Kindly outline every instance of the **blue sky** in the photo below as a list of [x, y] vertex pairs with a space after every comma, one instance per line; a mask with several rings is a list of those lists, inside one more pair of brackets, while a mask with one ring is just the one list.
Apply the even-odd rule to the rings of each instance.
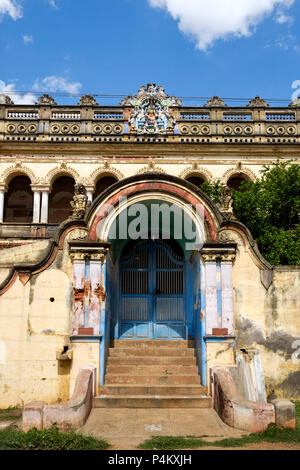
[[[253, 97], [257, 94], [267, 98], [291, 99], [293, 82], [300, 79], [300, 0], [90, 0], [0, 0], [0, 92], [10, 93], [14, 91], [50, 91], [63, 93], [120, 94], [134, 94], [140, 85], [152, 82], [163, 85], [168, 93], [180, 96], [192, 96]], [[33, 102], [35, 98], [30, 92], [26, 97], [11, 93], [15, 102]], [[74, 102], [70, 97], [56, 96], [56, 101], [63, 103]], [[99, 98], [99, 104], [118, 103], [115, 99]]]

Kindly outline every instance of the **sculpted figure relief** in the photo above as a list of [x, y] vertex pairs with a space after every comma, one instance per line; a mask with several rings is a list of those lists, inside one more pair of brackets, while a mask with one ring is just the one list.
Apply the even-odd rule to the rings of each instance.
[[223, 212], [228, 213], [232, 213], [233, 211], [233, 201], [231, 189], [227, 186], [224, 186], [222, 189], [222, 193], [220, 201], [220, 205], [219, 203], [218, 206], [222, 213]]
[[86, 189], [84, 185], [80, 184], [75, 186], [75, 194], [73, 198], [73, 201], [71, 201], [71, 206], [73, 210], [72, 212], [71, 219], [82, 219], [84, 216], [86, 211], [90, 205], [90, 201], [88, 201], [88, 198], [86, 194]]

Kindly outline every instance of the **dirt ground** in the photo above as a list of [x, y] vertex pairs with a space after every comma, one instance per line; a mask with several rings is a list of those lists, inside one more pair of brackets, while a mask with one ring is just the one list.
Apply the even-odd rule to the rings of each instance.
[[[191, 450], [192, 451], [203, 451], [226, 450], [252, 450], [256, 451], [260, 450], [264, 451], [295, 450], [300, 450], [300, 444], [274, 443], [263, 442], [261, 443], [249, 444], [249, 445], [241, 447], [223, 448], [225, 447], [202, 447], [198, 449], [181, 449], [187, 451]], [[138, 449], [138, 445], [143, 441], [134, 439], [110, 439], [111, 448], [106, 449], [110, 451], [119, 450], [142, 450]]]

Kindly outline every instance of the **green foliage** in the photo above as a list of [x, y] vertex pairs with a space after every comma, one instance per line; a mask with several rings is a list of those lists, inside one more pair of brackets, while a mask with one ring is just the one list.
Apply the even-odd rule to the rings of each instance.
[[0, 431], [0, 450], [106, 450], [110, 445], [104, 440], [99, 440], [89, 437], [83, 436], [74, 432], [60, 433], [56, 427], [50, 428], [52, 429], [39, 431], [37, 429], [33, 429], [26, 433], [19, 430], [14, 430]]
[[12, 408], [9, 408], [4, 410], [0, 410], [0, 422], [3, 421], [16, 421], [21, 417], [22, 411], [22, 410], [16, 407]]
[[[299, 224], [300, 204], [300, 166], [290, 162], [282, 162], [278, 161], [270, 166], [265, 166], [261, 173], [261, 179], [256, 182], [243, 182], [239, 190], [233, 190], [233, 196], [234, 202], [233, 207], [235, 216], [248, 227], [257, 243], [262, 254], [272, 265], [300, 265], [300, 228]], [[215, 203], [219, 202], [220, 195], [222, 190], [222, 185], [219, 181], [215, 184], [206, 183], [200, 187], [212, 198]]]
[[187, 449], [199, 448], [200, 447], [207, 446], [207, 442], [200, 439], [191, 437], [189, 438], [182, 437], [162, 436], [155, 436], [145, 441], [138, 446], [141, 449], [150, 450]]
[[212, 200], [215, 204], [219, 203], [222, 191], [222, 189], [224, 185], [219, 179], [213, 183], [205, 181], [201, 186], [201, 190], [205, 192]]
[[250, 434], [241, 438], [231, 438], [222, 440], [218, 440], [214, 442], [207, 442], [199, 438], [191, 438], [163, 436], [151, 437], [153, 438], [147, 440], [140, 444], [139, 448], [152, 450], [154, 449], [158, 450], [177, 449], [188, 449], [206, 447], [241, 447], [249, 444], [266, 442], [273, 443], [293, 443], [297, 444], [300, 443], [300, 426], [297, 426], [296, 431], [289, 429], [283, 429], [279, 428], [274, 424], [270, 424], [268, 428], [263, 432]]

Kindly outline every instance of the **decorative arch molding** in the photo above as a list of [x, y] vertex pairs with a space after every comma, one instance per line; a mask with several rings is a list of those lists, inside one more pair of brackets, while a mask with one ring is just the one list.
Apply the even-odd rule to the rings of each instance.
[[97, 241], [98, 224], [103, 222], [106, 218], [107, 208], [118, 207], [120, 201], [124, 196], [128, 201], [132, 198], [142, 198], [139, 200], [159, 200], [168, 201], [173, 204], [175, 198], [179, 206], [183, 201], [186, 207], [192, 207], [194, 212], [199, 205], [203, 207], [205, 223], [207, 228], [208, 238], [213, 241], [217, 241], [216, 227], [220, 224], [223, 219], [221, 213], [208, 197], [208, 196], [199, 189], [196, 189], [192, 184], [177, 177], [169, 175], [162, 176], [157, 172], [149, 172], [128, 178], [121, 182], [115, 184], [113, 188], [109, 189], [96, 198], [86, 214], [85, 219], [90, 231], [89, 239], [93, 241]]
[[157, 173], [166, 174], [166, 171], [164, 170], [160, 167], [156, 167], [155, 161], [151, 160], [146, 167], [141, 168], [136, 174], [136, 175], [140, 175], [146, 173]]
[[59, 167], [57, 167], [48, 172], [48, 173], [43, 181], [43, 184], [48, 184], [51, 188], [55, 180], [61, 176], [70, 176], [74, 179], [76, 184], [80, 183], [81, 182], [81, 178], [80, 176], [75, 169], [72, 168], [67, 166], [66, 164], [63, 164]]
[[232, 168], [227, 171], [226, 172], [223, 176], [221, 181], [225, 184], [227, 184], [230, 178], [234, 176], [246, 176], [250, 181], [255, 182], [257, 181], [257, 178], [255, 174], [249, 169], [242, 166], [240, 167]]
[[90, 177], [86, 179], [86, 182], [87, 186], [95, 186], [102, 177], [110, 176], [115, 177], [118, 181], [123, 180], [124, 176], [120, 171], [115, 168], [109, 166], [111, 165], [107, 164], [102, 167], [98, 168], [96, 168], [90, 176]]
[[39, 180], [31, 169], [25, 166], [24, 167], [22, 163], [18, 163], [6, 169], [1, 175], [0, 180], [0, 184], [6, 187], [8, 186], [11, 181], [14, 177], [23, 175], [28, 177], [30, 180], [32, 185], [38, 184]]
[[187, 179], [189, 177], [199, 177], [203, 178], [207, 181], [212, 181], [214, 178], [211, 172], [210, 172], [206, 169], [202, 167], [198, 167], [197, 165], [192, 167], [187, 168], [180, 173], [179, 177], [183, 179]]

